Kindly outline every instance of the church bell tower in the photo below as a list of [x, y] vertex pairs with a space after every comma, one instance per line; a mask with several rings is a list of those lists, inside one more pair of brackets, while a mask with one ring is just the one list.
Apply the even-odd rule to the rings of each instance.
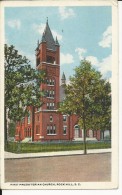
[[57, 109], [57, 104], [59, 101], [59, 86], [60, 68], [60, 46], [56, 36], [56, 40], [54, 40], [54, 39], [47, 20], [45, 29], [42, 36], [42, 39], [40, 43], [38, 41], [38, 45], [36, 51], [36, 68], [39, 70], [45, 70], [46, 72], [46, 84], [42, 84], [41, 86], [41, 90], [44, 90], [46, 93], [46, 98], [43, 99], [44, 102], [43, 109], [48, 109], [48, 107], [52, 107], [53, 110]]
[[[57, 37], [54, 39], [47, 20], [45, 29], [42, 36], [41, 42], [38, 41], [37, 47], [36, 50], [36, 68], [39, 70], [43, 70], [46, 72], [46, 76], [45, 83], [40, 84], [41, 91], [45, 91], [45, 95], [42, 99], [43, 103], [41, 110], [38, 117], [40, 117], [40, 121], [38, 129], [39, 129], [40, 138], [45, 140], [51, 139], [55, 139], [57, 132], [59, 128], [59, 117], [57, 111], [57, 107], [60, 100], [59, 99], [59, 92], [60, 72], [60, 45], [59, 45]], [[36, 136], [38, 141], [39, 137]], [[36, 125], [35, 128], [36, 130]]]

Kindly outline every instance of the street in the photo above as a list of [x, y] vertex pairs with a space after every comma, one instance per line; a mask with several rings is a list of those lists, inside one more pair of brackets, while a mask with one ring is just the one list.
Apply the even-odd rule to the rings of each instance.
[[70, 156], [66, 156], [44, 157], [38, 158], [10, 159], [6, 159], [5, 162], [5, 182], [103, 182], [110, 181], [111, 179], [111, 153], [103, 153], [99, 154], [77, 155]]

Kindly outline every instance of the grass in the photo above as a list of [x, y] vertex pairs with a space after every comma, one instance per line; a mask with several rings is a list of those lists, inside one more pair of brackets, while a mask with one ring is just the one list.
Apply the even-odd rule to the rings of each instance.
[[[63, 151], [79, 150], [83, 150], [84, 148], [84, 147], [83, 143], [76, 142], [72, 142], [56, 143], [22, 143], [12, 142], [8, 142], [6, 145], [5, 150], [9, 152], [18, 153], [29, 153], [46, 152]], [[111, 143], [109, 142], [97, 142], [95, 143], [87, 143], [87, 149], [96, 149], [111, 148]]]

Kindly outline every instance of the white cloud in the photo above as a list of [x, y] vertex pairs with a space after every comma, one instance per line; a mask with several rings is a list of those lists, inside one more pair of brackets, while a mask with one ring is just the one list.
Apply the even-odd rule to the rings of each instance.
[[61, 35], [54, 30], [52, 30], [52, 33], [55, 39], [56, 36], [59, 41], [62, 40], [62, 35]]
[[112, 77], [108, 79], [108, 81], [112, 86]]
[[33, 28], [40, 34], [42, 35], [44, 31], [45, 27], [45, 24], [41, 23], [40, 25], [34, 24], [33, 23]]
[[97, 58], [94, 56], [88, 56], [87, 55], [86, 60], [90, 61], [92, 65], [94, 65], [98, 66], [99, 62]]
[[59, 7], [59, 12], [62, 20], [66, 19], [70, 17], [74, 17], [75, 15], [75, 14], [72, 8], [63, 7]]
[[7, 22], [9, 27], [14, 28], [18, 30], [20, 29], [21, 25], [21, 24], [20, 20], [16, 19], [12, 20], [8, 20], [8, 22]]
[[[45, 26], [47, 26], [43, 23], [39, 25], [35, 24], [33, 24], [33, 28], [40, 34], [42, 35], [45, 29]], [[57, 35], [57, 38], [59, 41], [62, 40], [62, 35], [61, 35], [56, 31], [52, 29], [51, 28], [52, 35], [53, 33], [54, 39]]]
[[112, 26], [109, 26], [103, 34], [102, 40], [98, 43], [99, 45], [100, 46], [104, 48], [109, 47], [111, 46], [112, 40]]
[[84, 58], [84, 54], [88, 51], [86, 49], [82, 48], [77, 48], [76, 47], [75, 52], [77, 52], [80, 60], [83, 60]]
[[7, 43], [9, 46], [9, 42], [7, 37], [6, 36], [4, 41], [6, 45]]
[[98, 57], [92, 56], [88, 56], [87, 55], [86, 60], [90, 61], [92, 65], [98, 69], [98, 71], [100, 71], [104, 78], [109, 76], [107, 75], [110, 74], [111, 70], [112, 58], [111, 60], [112, 56], [110, 55], [108, 56], [107, 57], [102, 59], [101, 61], [96, 58]]
[[112, 62], [112, 58], [111, 60], [112, 56], [111, 55], [107, 56], [108, 57], [101, 59], [103, 60], [98, 60], [97, 57], [93, 56], [88, 56], [87, 55], [86, 60], [90, 61], [93, 66], [97, 68], [98, 72], [99, 70], [103, 76], [103, 78], [106, 78], [110, 76], [110, 72], [112, 71], [111, 66]]
[[99, 62], [99, 71], [104, 75], [105, 75], [109, 72], [111, 71], [112, 57], [112, 55], [109, 55], [109, 56], [101, 60], [103, 61]]
[[92, 65], [96, 68], [97, 68], [98, 71], [100, 71], [104, 78], [107, 77], [111, 76], [110, 75], [111, 69], [112, 59], [112, 55], [106, 56], [108, 57], [101, 59], [103, 60], [99, 60], [97, 57], [93, 56], [87, 56], [86, 53], [87, 55], [87, 50], [83, 48], [77, 48], [76, 47], [75, 52], [77, 52], [80, 60], [83, 60], [84, 58], [89, 61], [90, 61]]
[[61, 53], [60, 56], [61, 65], [62, 64], [69, 64], [74, 62], [73, 56], [70, 54], [69, 53], [65, 54]]
[[36, 60], [35, 55], [26, 54], [28, 55], [24, 55], [30, 60], [30, 62], [33, 68], [36, 68]]

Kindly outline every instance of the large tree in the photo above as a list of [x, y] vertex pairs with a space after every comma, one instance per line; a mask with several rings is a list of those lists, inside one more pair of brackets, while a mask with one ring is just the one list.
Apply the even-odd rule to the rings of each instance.
[[43, 92], [40, 90], [40, 86], [41, 82], [44, 82], [45, 72], [36, 70], [31, 67], [30, 62], [25, 56], [20, 55], [13, 45], [9, 46], [5, 43], [4, 51], [4, 55], [5, 75], [5, 125], [5, 142], [7, 139], [7, 118], [11, 119], [16, 122], [17, 121], [21, 121], [24, 116], [28, 114], [28, 107], [33, 105], [34, 106], [38, 107], [42, 105], [42, 102], [40, 101], [40, 97], [43, 96]]
[[78, 116], [79, 120], [79, 124], [82, 129], [83, 127], [84, 133], [84, 154], [88, 153], [87, 152], [86, 147], [86, 130], [90, 128], [97, 130], [98, 129], [103, 129], [110, 128], [111, 114], [111, 90], [110, 83], [103, 79], [101, 73], [97, 71], [94, 69], [89, 61], [84, 60], [80, 62], [80, 66], [76, 67], [74, 76], [70, 77], [70, 82], [71, 83], [66, 86], [65, 87], [65, 91], [66, 97], [65, 99], [60, 105], [59, 111], [72, 115], [72, 114], [76, 114]]

